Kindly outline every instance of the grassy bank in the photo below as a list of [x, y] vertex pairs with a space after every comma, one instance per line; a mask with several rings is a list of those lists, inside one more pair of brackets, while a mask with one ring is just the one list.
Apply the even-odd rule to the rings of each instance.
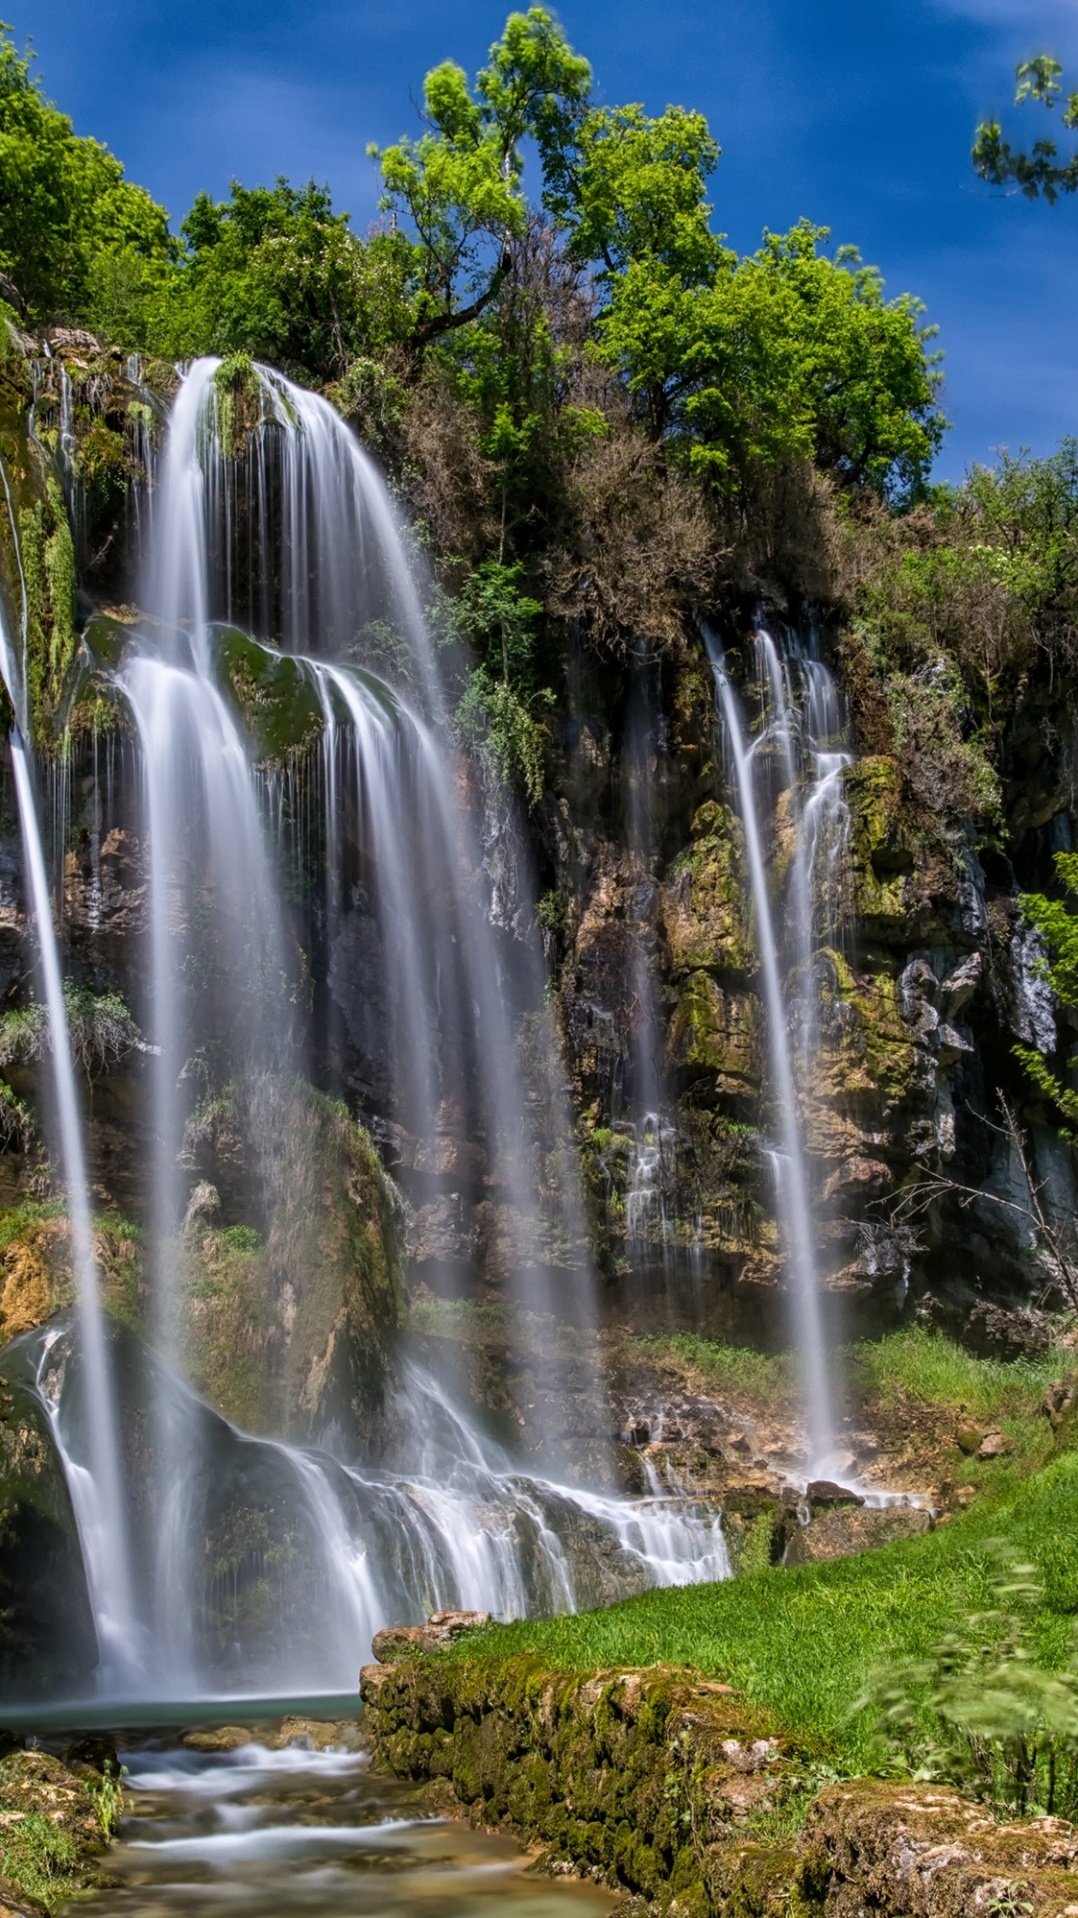
[[[1045, 1665], [1061, 1665], [1069, 1655], [1078, 1600], [1078, 1433], [1069, 1419], [1055, 1435], [1038, 1409], [1046, 1385], [1074, 1362], [1070, 1353], [1007, 1364], [979, 1361], [937, 1336], [913, 1330], [850, 1352], [853, 1389], [896, 1407], [924, 1405], [999, 1426], [1013, 1441], [1010, 1455], [984, 1464], [952, 1447], [955, 1480], [977, 1486], [971, 1508], [926, 1536], [856, 1557], [794, 1570], [776, 1566], [723, 1584], [651, 1592], [601, 1612], [492, 1628], [461, 1641], [446, 1657], [502, 1662], [531, 1651], [552, 1668], [578, 1672], [597, 1667], [683, 1664], [722, 1679], [773, 1712], [789, 1730], [816, 1743], [843, 1770], [855, 1771], [869, 1762], [870, 1721], [852, 1708], [873, 1666], [929, 1651], [954, 1620], [985, 1608], [991, 1601], [995, 1540], [1005, 1539], [1040, 1572], [1045, 1592], [1031, 1629], [1035, 1654]], [[648, 1341], [654, 1355], [663, 1347], [694, 1371], [767, 1390], [781, 1387], [783, 1362], [734, 1353], [699, 1340]]]

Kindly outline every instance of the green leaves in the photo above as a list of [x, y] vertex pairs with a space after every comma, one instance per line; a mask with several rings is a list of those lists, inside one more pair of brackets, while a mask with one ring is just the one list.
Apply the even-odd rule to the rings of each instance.
[[875, 1711], [890, 1758], [919, 1778], [947, 1780], [1008, 1811], [1022, 1815], [1032, 1810], [1071, 1815], [1078, 1806], [1078, 1677], [1071, 1670], [1049, 1671], [1034, 1661], [1030, 1628], [1043, 1595], [1039, 1573], [1006, 1541], [995, 1540], [987, 1546], [989, 1604], [983, 1611], [956, 1619], [928, 1653], [877, 1667], [853, 1709]]
[[99, 142], [74, 135], [71, 121], [46, 100], [25, 56], [19, 54], [6, 28], [0, 22], [0, 267], [23, 301], [29, 317], [36, 320], [85, 318], [101, 276], [101, 258], [124, 258], [147, 279], [166, 271], [172, 250], [165, 211], [144, 191], [125, 180], [122, 164]]
[[643, 262], [674, 276], [682, 287], [704, 285], [732, 257], [711, 230], [705, 182], [717, 165], [721, 151], [702, 114], [671, 106], [658, 118], [649, 118], [638, 104], [589, 112], [579, 128], [575, 154], [566, 154], [546, 201], [569, 228], [571, 254], [581, 261], [600, 261], [608, 276], [622, 275], [635, 263]]
[[[1024, 921], [1039, 932], [1051, 956], [1042, 963], [1041, 971], [1064, 1008], [1078, 1007], [1078, 854], [1062, 852], [1055, 855], [1053, 864], [1067, 896], [1055, 900], [1041, 894], [1022, 894], [1018, 900]], [[1078, 1091], [1064, 1084], [1049, 1066], [1043, 1052], [1027, 1046], [1015, 1046], [1014, 1051], [1036, 1088], [1053, 1103], [1064, 1122], [1061, 1131], [1073, 1143], [1078, 1137]]]
[[[1046, 139], [1036, 140], [1028, 151], [1016, 150], [1004, 139], [1000, 123], [994, 119], [979, 125], [971, 155], [975, 170], [988, 184], [1005, 186], [1013, 183], [1029, 200], [1041, 197], [1053, 204], [1059, 195], [1078, 191], [1078, 153], [1060, 161], [1055, 141]], [[1062, 95], [1060, 61], [1043, 53], [1016, 67], [1016, 105], [1032, 100], [1052, 110]], [[1064, 128], [1078, 130], [1078, 90], [1067, 96], [1061, 117]]]
[[522, 141], [534, 137], [544, 160], [555, 164], [590, 88], [590, 66], [572, 51], [552, 16], [539, 7], [511, 15], [502, 38], [490, 50], [489, 65], [479, 72], [473, 95], [461, 67], [446, 61], [427, 74], [423, 91], [427, 132], [368, 153], [380, 163], [384, 187], [383, 210], [402, 220], [412, 242], [415, 292], [413, 343], [417, 348], [477, 317], [494, 298], [512, 264], [512, 244], [523, 239], [528, 217], [522, 190]]
[[828, 232], [803, 221], [785, 235], [766, 234], [760, 251], [740, 261], [721, 251], [709, 281], [697, 283], [694, 253], [681, 265], [649, 254], [606, 276], [611, 296], [598, 321], [599, 355], [622, 372], [632, 392], [641, 395], [656, 434], [670, 430], [681, 441], [693, 466], [725, 483], [757, 462], [815, 461], [842, 484], [906, 498], [922, 484], [945, 427], [935, 399], [938, 380], [918, 302], [906, 295], [887, 303], [879, 274], [848, 248], [829, 258], [819, 250]]

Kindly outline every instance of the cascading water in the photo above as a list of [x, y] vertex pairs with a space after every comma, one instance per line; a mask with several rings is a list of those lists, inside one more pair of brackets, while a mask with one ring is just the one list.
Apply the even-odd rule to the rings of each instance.
[[[188, 1145], [205, 1100], [302, 1069], [312, 1038], [305, 973], [282, 894], [284, 792], [254, 764], [237, 716], [235, 676], [284, 658], [320, 721], [323, 816], [314, 825], [327, 868], [324, 945], [330, 973], [358, 938], [369, 958], [354, 1048], [384, 1062], [392, 1138], [413, 1203], [445, 1186], [446, 1113], [481, 1156], [480, 1191], [494, 1195], [503, 1224], [504, 1283], [522, 1344], [548, 1313], [588, 1326], [591, 1307], [571, 1178], [563, 1179], [557, 1218], [536, 1174], [531, 1097], [517, 1061], [518, 1020], [541, 1033], [542, 980], [533, 954], [513, 944], [508, 965], [476, 890], [481, 867], [415, 583], [382, 483], [332, 408], [262, 368], [225, 409], [214, 362], [198, 362], [180, 385], [153, 507], [143, 592], [149, 617], [131, 633], [113, 680], [133, 719], [142, 771], [149, 985], [143, 1016], [152, 1054], [152, 1318], [162, 1359], [138, 1357], [116, 1331], [140, 1476], [137, 1591], [122, 1617], [141, 1669], [102, 1666], [102, 1683], [118, 1692], [191, 1694], [212, 1686], [349, 1686], [374, 1629], [434, 1606], [469, 1605], [508, 1615], [593, 1604], [651, 1584], [692, 1582], [729, 1574], [715, 1508], [669, 1494], [635, 1502], [561, 1483], [569, 1455], [562, 1388], [552, 1390], [540, 1462], [523, 1469], [456, 1408], [454, 1391], [404, 1359], [386, 1416], [390, 1466], [247, 1436], [210, 1411], [183, 1380], [184, 1221], [192, 1186]], [[69, 1438], [72, 1398], [93, 1397], [94, 1334], [32, 1335], [39, 1392], [50, 1413], [74, 1495], [81, 1462]], [[239, 1574], [209, 1570], [233, 1562], [274, 1592], [273, 1629], [246, 1646], [231, 1620]], [[112, 1603], [84, 1504], [78, 1515], [92, 1605], [102, 1625]], [[118, 1465], [88, 1457], [92, 1494], [111, 1499]], [[261, 1543], [236, 1554], [237, 1513], [251, 1510]], [[257, 630], [258, 644], [218, 623], [235, 618]], [[578, 1384], [590, 1361], [573, 1355]], [[108, 1531], [126, 1536], [118, 1509]]]
[[87, 1570], [94, 1591], [101, 1666], [105, 1682], [125, 1684], [140, 1669], [141, 1654], [131, 1574], [126, 1507], [117, 1439], [118, 1422], [101, 1306], [79, 1098], [31, 758], [25, 739], [26, 699], [24, 675], [9, 636], [4, 608], [0, 601], [0, 671], [16, 717], [9, 741], [30, 905], [37, 932], [39, 976], [47, 1015], [55, 1126], [64, 1185], [77, 1297], [84, 1379], [78, 1430], [65, 1432], [57, 1404], [44, 1396], [60, 1449], [70, 1459], [69, 1484]]
[[[757, 685], [766, 724], [751, 746], [717, 640], [707, 635], [728, 758], [744, 830], [766, 1023], [770, 1080], [778, 1118], [778, 1139], [768, 1150], [791, 1282], [795, 1337], [803, 1373], [809, 1474], [825, 1469], [836, 1439], [837, 1419], [824, 1329], [811, 1188], [799, 1114], [796, 1063], [808, 1085], [817, 1038], [814, 958], [820, 940], [833, 938], [840, 928], [848, 814], [842, 792], [842, 774], [850, 756], [838, 746], [843, 728], [831, 677], [817, 660], [803, 661], [804, 705], [799, 713], [792, 694], [788, 669], [769, 633], [760, 629], [756, 638]], [[780, 785], [794, 809], [794, 843], [787, 898], [787, 939], [783, 942], [777, 926], [764, 849], [764, 801], [758, 785], [757, 760], [764, 751], [778, 757]], [[796, 1061], [789, 1028], [795, 1011], [800, 1025], [800, 1060]], [[801, 761], [812, 768], [807, 791], [801, 793]]]
[[626, 1244], [635, 1265], [645, 1266], [657, 1261], [665, 1271], [672, 1253], [673, 1221], [668, 1214], [668, 1194], [676, 1183], [676, 1128], [664, 1110], [663, 1042], [656, 999], [652, 943], [655, 915], [656, 822], [653, 799], [657, 722], [653, 689], [646, 665], [636, 669], [630, 695], [623, 763], [626, 839], [632, 870], [629, 985], [632, 997], [628, 1114], [632, 1143], [625, 1197]]

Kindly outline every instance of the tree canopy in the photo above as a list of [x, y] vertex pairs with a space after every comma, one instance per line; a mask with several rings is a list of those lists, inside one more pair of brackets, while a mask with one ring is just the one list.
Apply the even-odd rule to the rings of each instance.
[[167, 214], [143, 189], [127, 181], [121, 163], [98, 141], [75, 135], [70, 119], [47, 101], [27, 55], [19, 52], [6, 29], [0, 23], [0, 271], [4, 276], [6, 297], [30, 314], [71, 320], [85, 317], [100, 295], [103, 282], [125, 268], [141, 276], [149, 269], [165, 270], [172, 254]]
[[[567, 458], [580, 434], [603, 430], [600, 412], [566, 404], [568, 361], [599, 369], [623, 394], [631, 418], [669, 458], [720, 490], [740, 487], [755, 466], [813, 461], [842, 485], [907, 500], [922, 487], [943, 429], [930, 336], [914, 298], [886, 299], [880, 274], [849, 248], [827, 249], [827, 230], [804, 221], [740, 259], [714, 225], [711, 189], [721, 150], [702, 113], [677, 105], [650, 117], [641, 105], [596, 106], [590, 68], [547, 9], [513, 13], [473, 81], [451, 60], [433, 67], [424, 82], [422, 131], [373, 152], [382, 174], [381, 221], [363, 238], [317, 183], [249, 188], [235, 181], [226, 201], [201, 194], [173, 238], [163, 209], [125, 179], [120, 163], [47, 102], [25, 56], [0, 32], [0, 264], [11, 298], [31, 321], [80, 320], [121, 344], [178, 359], [206, 352], [264, 358], [305, 382], [359, 392], [401, 377], [417, 383], [435, 366], [475, 414], [478, 453], [501, 474], [500, 563], [516, 496], [548, 460]], [[571, 347], [564, 316], [575, 300]]]

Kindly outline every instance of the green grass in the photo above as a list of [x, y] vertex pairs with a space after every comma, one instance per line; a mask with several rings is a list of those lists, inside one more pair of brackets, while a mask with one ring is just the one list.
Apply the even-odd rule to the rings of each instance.
[[847, 1353], [850, 1380], [857, 1391], [894, 1403], [900, 1393], [923, 1403], [963, 1410], [975, 1418], [1023, 1417], [1035, 1413], [1046, 1387], [1061, 1374], [1075, 1370], [1075, 1354], [1053, 1348], [1042, 1356], [1008, 1361], [978, 1359], [939, 1333], [912, 1325], [878, 1340], [858, 1344]]
[[989, 1602], [993, 1569], [989, 1541], [1005, 1536], [1039, 1566], [1045, 1583], [1045, 1603], [1035, 1622], [1034, 1643], [1042, 1662], [1060, 1665], [1068, 1656], [1073, 1615], [1078, 1608], [1078, 1453], [1066, 1452], [1000, 1499], [986, 1496], [963, 1517], [922, 1538], [852, 1558], [793, 1571], [775, 1568], [718, 1585], [654, 1591], [603, 1611], [539, 1622], [523, 1622], [468, 1636], [447, 1656], [503, 1660], [530, 1649], [553, 1667], [572, 1670], [665, 1663], [688, 1665], [726, 1680], [775, 1713], [783, 1726], [850, 1772], [863, 1769], [870, 1759], [871, 1726], [863, 1714], [850, 1715], [869, 1670], [875, 1663], [930, 1650], [953, 1619], [984, 1608]]
[[773, 1401], [791, 1401], [799, 1390], [795, 1361], [790, 1353], [768, 1354], [751, 1347], [731, 1346], [688, 1332], [630, 1339], [621, 1346], [622, 1356], [629, 1361], [673, 1365], [687, 1374], [695, 1374], [702, 1384], [718, 1391], [766, 1396]]
[[0, 1872], [29, 1897], [38, 1901], [50, 1912], [67, 1902], [82, 1886], [79, 1868], [82, 1861], [78, 1845], [69, 1834], [61, 1830], [44, 1813], [32, 1812], [4, 1827], [0, 1843]]

